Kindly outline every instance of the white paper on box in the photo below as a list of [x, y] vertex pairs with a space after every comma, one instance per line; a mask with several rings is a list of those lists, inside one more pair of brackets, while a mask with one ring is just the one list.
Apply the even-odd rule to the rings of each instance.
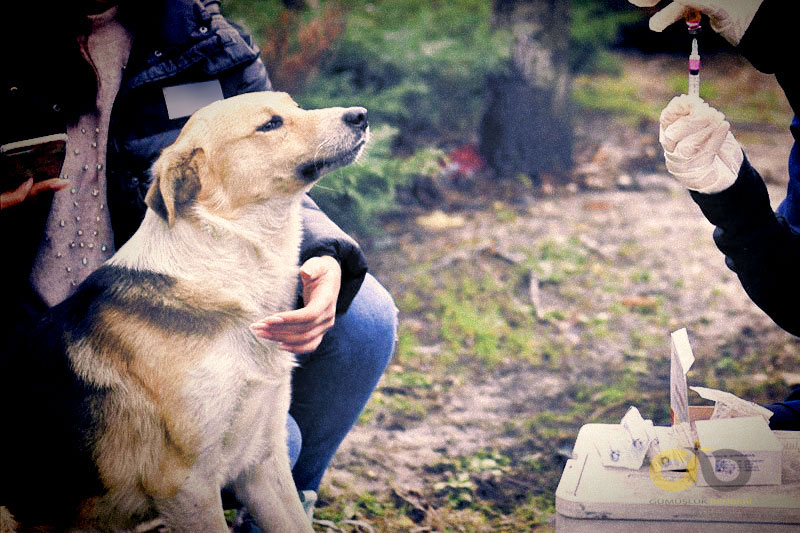
[[671, 333], [671, 355], [670, 378], [670, 400], [674, 424], [689, 422], [688, 393], [686, 375], [691, 367], [695, 360], [688, 338], [687, 330], [683, 328]]
[[637, 470], [641, 468], [651, 443], [655, 438], [655, 431], [651, 420], [645, 421], [636, 407], [631, 406], [622, 419], [620, 425], [605, 434], [605, 438], [595, 441], [595, 445], [604, 466], [616, 467]]
[[630, 439], [626, 431], [621, 425], [612, 427], [605, 435], [602, 440], [595, 441], [595, 447], [601, 459], [602, 464], [607, 467], [615, 467], [636, 470], [642, 467], [643, 459], [637, 459], [635, 452], [632, 448]]
[[689, 465], [693, 456], [694, 444], [695, 439], [691, 431], [689, 423], [681, 423], [672, 426], [662, 433], [653, 446], [650, 452], [650, 457], [651, 461], [657, 457], [662, 471], [668, 471], [685, 470]]
[[653, 440], [657, 440], [655, 435], [655, 431], [651, 420], [644, 420], [639, 411], [635, 406], [631, 406], [621, 420], [621, 424], [628, 434], [631, 442], [631, 446], [637, 451], [637, 455], [643, 460], [647, 450]]
[[710, 388], [693, 386], [689, 388], [696, 392], [703, 398], [715, 402], [715, 407], [710, 419], [760, 416], [767, 420], [773, 415], [772, 411], [755, 403], [741, 399], [731, 393]]
[[695, 423], [700, 446], [700, 474], [697, 478], [697, 484], [703, 486], [781, 485], [782, 455], [783, 445], [769, 428], [767, 421], [761, 416], [752, 416], [724, 419], [702, 420]]
[[[673, 449], [684, 450], [693, 448], [695, 444], [694, 432], [690, 422], [689, 414], [687, 374], [695, 360], [689, 341], [686, 327], [671, 333], [670, 393], [670, 404], [673, 417], [673, 424], [670, 437], [672, 441], [672, 447], [666, 449], [662, 444], [662, 450], [669, 450]], [[686, 461], [678, 459], [687, 455], [682, 450], [664, 465], [664, 469], [669, 470], [686, 468]]]

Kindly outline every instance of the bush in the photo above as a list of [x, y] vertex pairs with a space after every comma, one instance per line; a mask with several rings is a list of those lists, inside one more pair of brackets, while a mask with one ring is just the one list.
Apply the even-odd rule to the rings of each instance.
[[327, 177], [311, 191], [311, 195], [325, 213], [335, 221], [346, 231], [366, 235], [375, 235], [378, 231], [375, 221], [378, 215], [391, 211], [395, 206], [396, 191], [399, 187], [407, 185], [420, 176], [435, 176], [440, 170], [440, 163], [445, 156], [441, 150], [430, 148], [418, 150], [413, 156], [404, 158], [393, 157], [391, 146], [398, 133], [396, 128], [386, 125], [375, 128], [369, 150], [362, 161], [338, 171]]
[[[483, 104], [484, 81], [488, 73], [501, 70], [510, 49], [508, 38], [490, 29], [491, 4], [483, 0], [464, 0], [457, 2], [418, 0], [381, 0], [374, 2], [351, 1], [346, 4], [348, 11], [345, 30], [319, 76], [312, 80], [300, 98], [309, 107], [361, 105], [369, 109], [372, 124], [392, 126], [382, 129], [364, 164], [346, 169], [326, 181], [314, 194], [327, 213], [342, 226], [364, 233], [364, 228], [375, 228], [372, 217], [393, 209], [396, 188], [406, 185], [418, 175], [436, 175], [441, 152], [419, 147], [473, 138]], [[394, 156], [392, 148], [400, 146], [413, 155], [401, 159]]]
[[625, 0], [617, 0], [609, 2], [604, 0], [572, 0], [570, 67], [574, 73], [592, 73], [601, 72], [611, 74], [619, 74], [622, 66], [608, 53], [608, 49], [617, 41], [621, 27], [639, 22], [645, 17], [642, 9], [633, 7]]
[[493, 32], [490, 27], [491, 5], [484, 0], [463, 0], [458, 2], [413, 0], [380, 0], [372, 3], [353, 1], [347, 3], [348, 14], [345, 29], [321, 75], [306, 88], [304, 100], [313, 105], [362, 105], [370, 109], [372, 115], [377, 121], [398, 127], [402, 141], [416, 145], [434, 140], [468, 138], [473, 135], [480, 116], [485, 76], [489, 73], [502, 70], [510, 50], [508, 36]]

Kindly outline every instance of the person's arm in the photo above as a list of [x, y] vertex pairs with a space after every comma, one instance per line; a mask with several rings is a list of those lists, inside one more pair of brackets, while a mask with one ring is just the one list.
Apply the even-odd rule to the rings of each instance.
[[337, 314], [344, 313], [347, 309], [361, 286], [368, 269], [366, 259], [360, 247], [355, 240], [344, 232], [323, 213], [310, 197], [306, 196], [303, 201], [303, 221], [304, 235], [301, 250], [300, 264], [302, 264], [312, 257], [329, 256], [337, 260], [341, 267], [341, 283], [336, 308]]
[[745, 158], [734, 184], [721, 192], [706, 194], [690, 191], [692, 197], [708, 220], [715, 225], [714, 240], [720, 250], [725, 254], [727, 266], [736, 273], [749, 297], [777, 324], [792, 335], [800, 336], [800, 316], [795, 305], [800, 301], [800, 236], [791, 229], [782, 218], [776, 216], [771, 207], [766, 187], [758, 173]]
[[282, 348], [298, 354], [311, 352], [319, 346], [325, 333], [334, 325], [336, 315], [345, 312], [360, 288], [367, 271], [366, 261], [357, 243], [330, 220], [313, 202], [310, 198], [306, 197], [303, 202], [304, 236], [300, 260], [299, 309], [274, 314], [252, 324], [251, 329], [260, 337], [278, 342]]
[[709, 221], [716, 225], [715, 241], [726, 257], [726, 263], [738, 276], [750, 298], [779, 325], [791, 333], [800, 336], [800, 316], [794, 308], [800, 288], [800, 239], [783, 219], [773, 212], [764, 182], [745, 158], [740, 146], [731, 133], [724, 115], [698, 98], [684, 95], [674, 98], [661, 113], [659, 139], [664, 149], [667, 170], [687, 188]]

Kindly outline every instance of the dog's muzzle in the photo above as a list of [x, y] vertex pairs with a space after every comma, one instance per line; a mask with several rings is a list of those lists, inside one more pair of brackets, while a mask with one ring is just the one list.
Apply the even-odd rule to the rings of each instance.
[[367, 109], [360, 107], [346, 109], [342, 119], [348, 127], [352, 129], [356, 136], [356, 141], [352, 148], [333, 155], [317, 159], [300, 166], [298, 172], [302, 180], [310, 183], [320, 178], [323, 173], [343, 167], [352, 163], [359, 157], [366, 143], [368, 135], [368, 114]]
[[361, 140], [353, 149], [334, 156], [312, 161], [301, 166], [298, 171], [301, 178], [307, 182], [311, 182], [320, 178], [322, 174], [348, 165], [354, 162], [360, 154], [366, 143], [366, 140]]

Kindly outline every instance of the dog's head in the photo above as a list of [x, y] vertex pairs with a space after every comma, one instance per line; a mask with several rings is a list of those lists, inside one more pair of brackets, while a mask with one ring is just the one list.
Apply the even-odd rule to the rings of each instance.
[[367, 142], [369, 134], [366, 108], [331, 108], [312, 110], [301, 109], [286, 93], [261, 92], [244, 94], [211, 104], [197, 111], [187, 122], [174, 144], [164, 150], [152, 168], [153, 181], [146, 199], [148, 206], [173, 225], [176, 217], [189, 211], [190, 206], [199, 205], [221, 216], [235, 216], [237, 210], [247, 205], [279, 197], [295, 196], [309, 189], [326, 172], [356, 161]]

